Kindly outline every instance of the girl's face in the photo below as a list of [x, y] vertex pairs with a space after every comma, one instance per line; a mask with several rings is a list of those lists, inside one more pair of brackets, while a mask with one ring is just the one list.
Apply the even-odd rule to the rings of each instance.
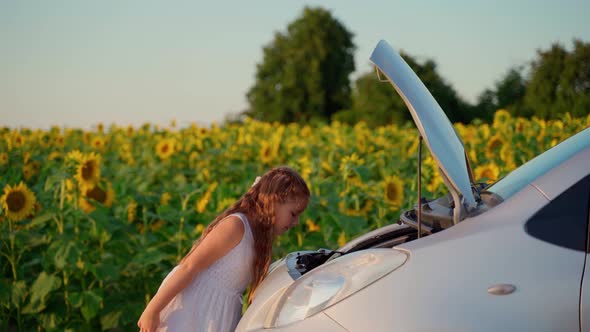
[[307, 205], [307, 201], [289, 201], [284, 203], [278, 203], [275, 209], [276, 217], [273, 232], [275, 236], [281, 235], [289, 229], [295, 226], [299, 223], [299, 219], [300, 215], [305, 209]]

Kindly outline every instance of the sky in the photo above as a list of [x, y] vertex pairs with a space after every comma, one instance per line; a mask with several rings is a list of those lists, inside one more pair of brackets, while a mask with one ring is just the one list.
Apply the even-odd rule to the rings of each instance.
[[590, 43], [590, 1], [586, 0], [514, 0], [378, 1], [370, 0], [356, 1], [338, 0], [316, 1], [186, 1], [112, 0], [90, 1], [69, 0], [35, 1], [0, 0], [0, 125], [15, 128], [48, 128], [52, 126], [91, 129], [99, 123], [138, 126], [146, 122], [166, 126], [174, 119], [180, 127], [195, 123], [205, 126], [248, 108], [246, 94], [255, 81], [256, 65], [263, 60], [262, 49], [273, 41], [276, 32], [284, 33], [288, 25], [300, 16], [305, 6], [326, 8], [354, 35], [356, 71], [351, 74], [351, 81], [370, 70], [369, 57], [378, 40], [385, 39], [397, 50], [402, 50], [420, 60], [431, 59], [436, 62], [439, 73], [467, 102], [474, 102], [484, 89], [491, 88], [510, 68], [526, 64], [535, 58], [538, 50], [547, 50], [556, 41], [571, 51], [574, 37]]

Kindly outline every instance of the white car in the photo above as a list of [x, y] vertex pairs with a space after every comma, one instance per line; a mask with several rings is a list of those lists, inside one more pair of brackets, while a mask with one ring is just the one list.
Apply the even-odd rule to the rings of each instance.
[[575, 331], [590, 332], [590, 272], [589, 247], [590, 170], [590, 128], [585, 129], [523, 165], [489, 187], [476, 184], [462, 143], [443, 111], [416, 75], [392, 47], [381, 40], [371, 56], [381, 78], [390, 82], [405, 101], [420, 133], [435, 159], [449, 191], [449, 195], [430, 201], [421, 201], [421, 207], [402, 213], [400, 222], [363, 235], [335, 251], [325, 249], [292, 253], [274, 263], [238, 326], [237, 331], [469, 331]]

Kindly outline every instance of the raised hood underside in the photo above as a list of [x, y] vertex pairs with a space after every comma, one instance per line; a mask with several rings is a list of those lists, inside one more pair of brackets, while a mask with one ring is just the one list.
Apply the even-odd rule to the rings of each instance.
[[[461, 200], [461, 205], [468, 211], [476, 207], [476, 203], [472, 188], [469, 165], [467, 161], [464, 145], [456, 133], [451, 123], [432, 95], [414, 72], [398, 53], [386, 42], [381, 40], [376, 47], [370, 58], [379, 72], [390, 82], [406, 104], [417, 127], [438, 165], [446, 185], [456, 201], [456, 206]], [[458, 221], [458, 216], [454, 219]]]

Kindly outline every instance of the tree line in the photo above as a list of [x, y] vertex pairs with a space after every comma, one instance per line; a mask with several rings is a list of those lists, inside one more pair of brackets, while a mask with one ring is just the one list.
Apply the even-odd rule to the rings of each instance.
[[[404, 103], [390, 85], [379, 82], [374, 71], [360, 75], [352, 85], [348, 77], [355, 70], [353, 34], [328, 11], [322, 8], [305, 7], [301, 16], [288, 25], [286, 32], [276, 32], [273, 41], [263, 48], [263, 59], [257, 66], [255, 82], [247, 94], [249, 108], [238, 115], [265, 121], [308, 123], [336, 120], [351, 124], [362, 120], [371, 126], [412, 121]], [[575, 117], [584, 116], [590, 113], [590, 44], [579, 40], [574, 40], [571, 52], [555, 42], [549, 50], [538, 50], [535, 59], [528, 64], [509, 69], [502, 78], [480, 94], [474, 104], [464, 101], [450, 84], [438, 73], [436, 63], [429, 59], [421, 62], [403, 50], [400, 54], [421, 79], [452, 122], [469, 123], [476, 119], [486, 122], [491, 120], [496, 109], [505, 109], [515, 116], [530, 117], [534, 116], [545, 119], [556, 118], [568, 112]]]

